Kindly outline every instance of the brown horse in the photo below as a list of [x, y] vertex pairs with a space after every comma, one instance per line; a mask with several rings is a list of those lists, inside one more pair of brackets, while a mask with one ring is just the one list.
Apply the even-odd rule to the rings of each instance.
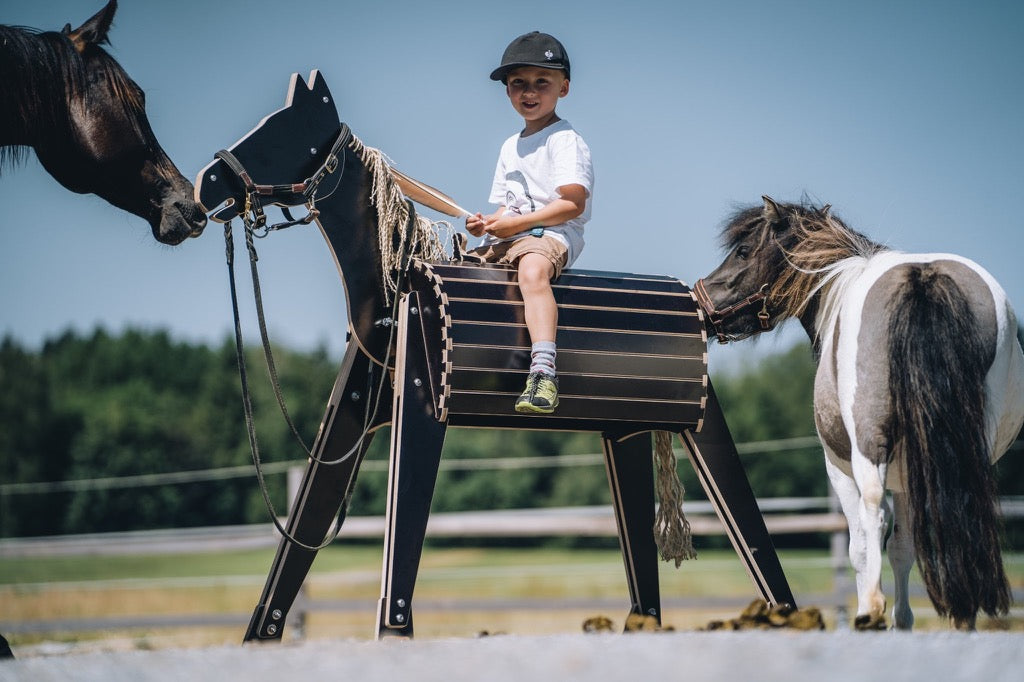
[[[193, 187], [163, 151], [150, 126], [144, 107], [145, 94], [101, 45], [105, 42], [118, 4], [113, 0], [74, 31], [68, 23], [61, 32], [39, 32], [19, 27], [0, 26], [0, 168], [23, 160], [29, 148], [34, 149], [41, 164], [64, 187], [78, 193], [94, 193], [117, 207], [149, 221], [154, 238], [171, 246], [202, 233], [207, 217], [193, 198]], [[0, 634], [0, 659], [14, 656], [6, 640]]]
[[69, 24], [60, 32], [39, 32], [19, 27], [0, 26], [0, 165], [21, 161], [32, 147], [43, 167], [64, 187], [78, 193], [94, 193], [117, 207], [141, 217], [150, 224], [155, 239], [173, 246], [203, 231], [207, 219], [194, 200], [192, 186], [163, 151], [150, 126], [144, 107], [145, 94], [101, 45], [105, 42], [118, 4], [111, 0], [104, 8], [74, 31]]

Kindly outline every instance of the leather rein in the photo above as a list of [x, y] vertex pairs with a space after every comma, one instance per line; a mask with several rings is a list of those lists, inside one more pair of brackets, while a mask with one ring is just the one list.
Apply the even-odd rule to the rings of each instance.
[[762, 330], [766, 331], [770, 329], [770, 316], [767, 307], [769, 284], [763, 284], [758, 291], [733, 304], [721, 309], [717, 309], [708, 292], [702, 278], [696, 281], [692, 290], [696, 300], [706, 314], [720, 344], [725, 344], [732, 338], [722, 330], [721, 325], [725, 320], [751, 305], [761, 303], [761, 309], [757, 314]]
[[[337, 137], [325, 160], [314, 174], [300, 183], [274, 185], [256, 184], [240, 161], [229, 150], [221, 150], [216, 154], [241, 181], [245, 190], [245, 207], [239, 213], [243, 221], [245, 238], [249, 256], [257, 315], [265, 359], [278, 405], [294, 437], [310, 459], [324, 465], [337, 465], [355, 455], [362, 449], [365, 438], [377, 414], [384, 383], [389, 377], [386, 358], [378, 380], [374, 379], [374, 364], [370, 363], [367, 385], [368, 393], [362, 433], [348, 452], [333, 460], [320, 459], [304, 442], [290, 416], [282, 393], [267, 331], [257, 267], [258, 258], [253, 237], [265, 237], [272, 231], [300, 224], [309, 224], [320, 216], [315, 204], [320, 183], [329, 175], [338, 172], [338, 184], [345, 169], [344, 150], [354, 138], [348, 126], [342, 123]], [[236, 349], [245, 418], [252, 459], [265, 505], [278, 532], [291, 543], [310, 551], [317, 551], [329, 545], [337, 537], [345, 516], [345, 508], [341, 510], [332, 531], [317, 545], [306, 544], [289, 533], [281, 523], [271, 501], [265, 481], [255, 429], [253, 408], [245, 361], [234, 269], [234, 244], [231, 219], [223, 221], [233, 314]], [[265, 201], [278, 204], [288, 221], [267, 226], [263, 205]], [[301, 219], [293, 219], [284, 202], [295, 205], [303, 203], [309, 213]], [[410, 204], [408, 231], [416, 217]], [[395, 296], [393, 316], [397, 319], [399, 298]], [[387, 345], [389, 355], [393, 344], [394, 327]]]

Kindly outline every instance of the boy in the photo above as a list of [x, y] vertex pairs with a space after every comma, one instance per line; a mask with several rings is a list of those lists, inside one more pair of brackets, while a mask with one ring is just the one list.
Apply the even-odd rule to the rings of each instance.
[[577, 258], [584, 245], [584, 225], [589, 219], [594, 175], [588, 146], [568, 122], [559, 118], [555, 111], [557, 101], [569, 92], [570, 63], [563, 45], [553, 37], [536, 31], [516, 38], [505, 50], [500, 66], [491, 73], [490, 79], [504, 83], [511, 104], [525, 122], [522, 131], [510, 137], [501, 147], [489, 201], [500, 206], [488, 216], [477, 213], [466, 218], [467, 232], [485, 239], [474, 252], [488, 261], [516, 265], [531, 344], [531, 364], [525, 390], [515, 403], [516, 412], [550, 414], [558, 405], [557, 375], [555, 366], [557, 310], [550, 283]]

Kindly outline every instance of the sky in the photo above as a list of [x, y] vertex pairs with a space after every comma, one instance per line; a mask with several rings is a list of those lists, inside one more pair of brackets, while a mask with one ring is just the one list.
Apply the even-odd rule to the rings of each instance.
[[[534, 29], [552, 33], [564, 43], [572, 62], [572, 88], [557, 110], [579, 130], [591, 148], [596, 180], [586, 247], [574, 268], [672, 275], [690, 284], [715, 268], [723, 256], [716, 237], [727, 215], [768, 195], [778, 200], [827, 203], [854, 228], [899, 251], [954, 252], [978, 261], [995, 276], [1018, 306], [1024, 307], [1024, 124], [1024, 4], [1016, 2], [767, 1], [636, 0], [626, 3], [453, 0], [372, 2], [237, 0], [121, 1], [108, 50], [146, 92], [148, 117], [164, 149], [190, 181], [216, 152], [241, 138], [267, 114], [283, 106], [290, 74], [321, 70], [345, 120], [364, 144], [381, 149], [406, 173], [443, 190], [468, 209], [484, 211], [499, 145], [523, 123], [489, 74], [512, 38]], [[172, 248], [155, 242], [146, 223], [90, 195], [75, 195], [58, 185], [32, 158], [0, 175], [0, 333], [31, 349], [67, 330], [167, 329], [178, 340], [219, 344], [231, 335], [232, 323], [221, 226], [212, 222], [201, 237]], [[259, 242], [263, 295], [272, 340], [302, 350], [323, 347], [340, 358], [347, 328], [344, 291], [327, 247], [315, 227], [295, 227]], [[79, 25], [102, 7], [103, 0], [0, 1], [0, 23], [50, 30]], [[711, 349], [711, 371], [743, 365], [802, 340], [794, 324], [767, 339]], [[251, 302], [242, 308], [247, 338], [259, 339]], [[242, 267], [241, 298], [252, 301]]]

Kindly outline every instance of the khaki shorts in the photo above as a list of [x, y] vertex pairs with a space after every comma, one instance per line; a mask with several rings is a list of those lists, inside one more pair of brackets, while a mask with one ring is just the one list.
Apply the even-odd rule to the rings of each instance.
[[529, 253], [538, 253], [546, 257], [552, 265], [554, 272], [551, 279], [556, 279], [560, 274], [567, 260], [568, 252], [567, 247], [556, 238], [546, 235], [537, 238], [531, 235], [511, 241], [503, 242], [479, 247], [468, 252], [481, 257], [487, 262], [503, 264], [517, 265], [520, 258]]

